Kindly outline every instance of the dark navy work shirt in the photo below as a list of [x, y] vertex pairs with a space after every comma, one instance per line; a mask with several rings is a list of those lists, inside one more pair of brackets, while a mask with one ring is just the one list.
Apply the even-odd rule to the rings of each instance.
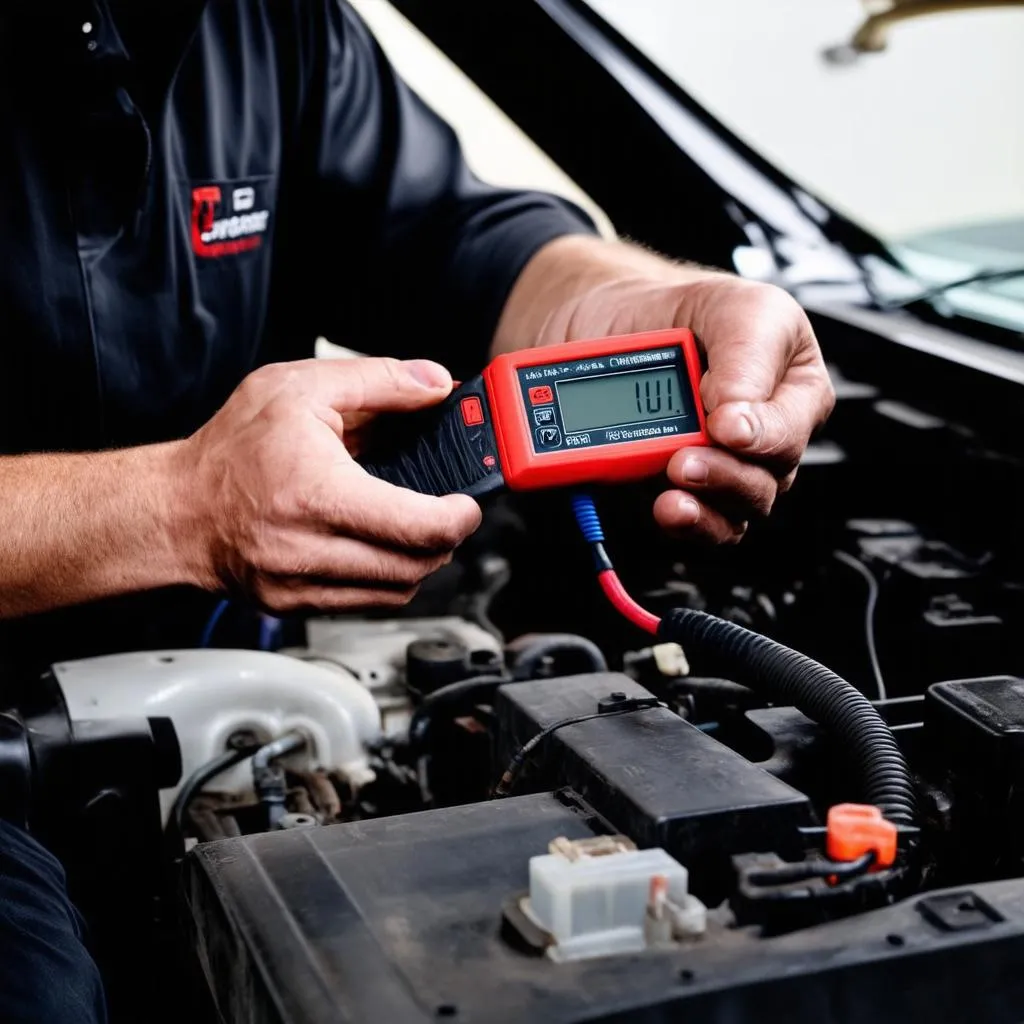
[[466, 166], [453, 131], [401, 81], [355, 13], [340, 0], [5, 0], [0, 6], [0, 454], [123, 446], [185, 436], [209, 418], [248, 371], [264, 362], [310, 356], [319, 334], [368, 353], [436, 358], [460, 375], [479, 370], [509, 288], [533, 252], [559, 235], [594, 231], [578, 208], [545, 194], [495, 188], [478, 181]]
[[352, 9], [337, 0], [5, 0], [0, 33], [0, 451], [134, 444], [188, 433], [205, 421], [249, 370], [265, 361], [309, 356], [318, 334], [374, 354], [433, 356], [460, 371], [479, 368], [508, 289], [537, 247], [561, 234], [592, 230], [577, 209], [546, 195], [495, 189], [469, 172], [453, 131], [403, 84]]

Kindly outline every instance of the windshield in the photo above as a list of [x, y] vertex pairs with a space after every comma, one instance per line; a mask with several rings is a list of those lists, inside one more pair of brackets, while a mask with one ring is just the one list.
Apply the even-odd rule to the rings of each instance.
[[[906, 0], [880, 0], [864, 6], [854, 0], [772, 0], [588, 0], [593, 8], [738, 136], [810, 191], [885, 241], [915, 279], [882, 281], [877, 289], [895, 303], [927, 292], [938, 308], [1024, 332], [1024, 47], [1024, 6], [990, 10], [952, 11], [890, 23], [868, 19], [868, 11], [909, 5]], [[984, 279], [942, 292], [937, 286], [981, 275]], [[885, 46], [882, 51], [858, 53], [853, 43], [862, 48]]]

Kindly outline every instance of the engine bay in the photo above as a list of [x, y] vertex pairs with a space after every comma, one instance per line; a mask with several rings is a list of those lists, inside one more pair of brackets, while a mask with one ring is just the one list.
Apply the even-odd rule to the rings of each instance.
[[[630, 592], [660, 617], [704, 613], [776, 644], [720, 649], [706, 639], [647, 638], [604, 600], [564, 492], [489, 498], [483, 527], [449, 568], [433, 578], [405, 615], [309, 619], [271, 651], [212, 648], [118, 654], [56, 665], [0, 715], [6, 814], [25, 821], [67, 864], [70, 888], [93, 932], [116, 1020], [159, 1020], [202, 1019], [234, 1021], [457, 1020], [646, 1021], [688, 1011], [710, 1020], [1012, 1020], [1024, 989], [1013, 967], [1024, 943], [1024, 841], [1018, 812], [1024, 763], [1024, 670], [1015, 632], [1023, 626], [1019, 530], [1020, 457], [972, 427], [944, 419], [832, 366], [839, 402], [827, 429], [812, 444], [791, 494], [734, 549], [684, 549], [651, 526], [653, 483], [597, 493], [609, 546]], [[835, 807], [867, 804], [903, 770], [908, 781], [887, 810], [894, 856], [830, 859]], [[783, 699], [759, 658], [776, 658], [783, 683], [813, 660], [869, 718], [840, 720], [848, 711]]]

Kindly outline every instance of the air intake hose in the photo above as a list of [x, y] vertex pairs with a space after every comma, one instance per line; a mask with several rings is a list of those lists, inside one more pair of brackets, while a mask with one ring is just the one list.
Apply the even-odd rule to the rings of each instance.
[[678, 643], [701, 660], [702, 668], [748, 686], [772, 702], [792, 705], [835, 735], [848, 748], [863, 780], [865, 802], [877, 805], [894, 824], [912, 825], [915, 817], [915, 793], [910, 771], [889, 727], [869, 701], [855, 687], [819, 663], [768, 638], [708, 614], [688, 609], [675, 609], [662, 618], [658, 633], [661, 640]]

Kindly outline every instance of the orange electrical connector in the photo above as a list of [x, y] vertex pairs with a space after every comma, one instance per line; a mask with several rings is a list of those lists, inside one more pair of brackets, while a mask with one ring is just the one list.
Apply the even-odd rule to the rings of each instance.
[[869, 852], [875, 852], [875, 861], [871, 869], [876, 870], [891, 866], [895, 861], [897, 849], [897, 827], [884, 818], [880, 809], [871, 805], [846, 803], [830, 807], [827, 817], [826, 852], [829, 858], [838, 861], [852, 861]]

